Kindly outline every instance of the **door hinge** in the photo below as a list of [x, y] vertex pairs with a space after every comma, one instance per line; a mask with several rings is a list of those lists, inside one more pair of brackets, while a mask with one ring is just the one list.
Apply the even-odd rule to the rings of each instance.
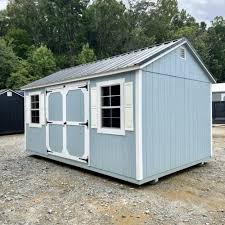
[[51, 91], [50, 91], [46, 90], [46, 94], [53, 92]]
[[80, 158], [79, 159], [88, 163], [88, 156], [86, 159]]
[[88, 84], [85, 85], [78, 88], [80, 88], [80, 89], [84, 88], [87, 89], [88, 92]]
[[80, 126], [84, 126], [88, 127], [89, 126], [89, 122], [88, 121], [84, 123], [79, 123]]
[[47, 124], [52, 124], [54, 122], [46, 121]]

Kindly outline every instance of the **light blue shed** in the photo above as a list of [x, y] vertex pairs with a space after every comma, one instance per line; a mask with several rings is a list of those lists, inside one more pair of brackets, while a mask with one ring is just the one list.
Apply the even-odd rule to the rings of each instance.
[[211, 107], [211, 83], [216, 83], [213, 78], [190, 43], [185, 38], [148, 48], [142, 49], [125, 54], [63, 70], [23, 87], [25, 92], [26, 128], [26, 150], [34, 154], [107, 175], [140, 185], [150, 181], [156, 181], [161, 177], [192, 166], [208, 161], [212, 156]]

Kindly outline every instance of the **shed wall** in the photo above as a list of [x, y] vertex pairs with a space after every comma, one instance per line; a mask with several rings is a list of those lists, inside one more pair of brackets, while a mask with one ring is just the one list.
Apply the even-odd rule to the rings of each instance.
[[[91, 129], [90, 136], [90, 162], [91, 166], [100, 169], [128, 177], [135, 178], [136, 176], [136, 157], [135, 136], [135, 131], [126, 131], [125, 136], [102, 134], [97, 133], [97, 129]], [[134, 96], [133, 94], [134, 110], [135, 108], [135, 72], [130, 72], [132, 73], [127, 73], [108, 77], [93, 79], [90, 83], [90, 87], [96, 87], [96, 83], [99, 82], [116, 79], [125, 78], [125, 82], [129, 82], [132, 81], [134, 85]], [[135, 109], [134, 111], [134, 119], [135, 117]], [[134, 124], [135, 126], [135, 119]]]
[[179, 48], [164, 57], [143, 69], [143, 160], [143, 170], [144, 178], [150, 177], [171, 170], [211, 157], [211, 119], [210, 81], [205, 73], [188, 50], [186, 60], [179, 58]]
[[[127, 131], [125, 136], [102, 134], [97, 133], [97, 129], [93, 128], [90, 128], [90, 167], [97, 169], [100, 171], [106, 171], [114, 176], [118, 175], [119, 177], [123, 176], [129, 178], [136, 178], [136, 161], [135, 138], [135, 131]], [[46, 127], [44, 124], [41, 128], [37, 127], [29, 127], [29, 124], [26, 124], [26, 149], [35, 153], [47, 156], [46, 139]], [[116, 79], [125, 78], [125, 82], [133, 82], [134, 86], [133, 93], [134, 91], [133, 101], [135, 101], [135, 75], [132, 71], [131, 73], [127, 73], [100, 78], [90, 80], [90, 88], [95, 87], [97, 82]], [[33, 90], [36, 91], [40, 91], [44, 92], [44, 89]], [[91, 95], [89, 91], [90, 97], [89, 101], [91, 104]], [[70, 145], [75, 145], [75, 142], [71, 142]], [[134, 113], [134, 126], [135, 124], [135, 111]], [[135, 102], [134, 103], [134, 112], [135, 110]], [[26, 95], [30, 94], [26, 91]], [[85, 164], [84, 164], [87, 168], [89, 167]], [[90, 119], [90, 125], [91, 123], [91, 118]]]
[[1, 103], [0, 112], [0, 135], [3, 134], [23, 133], [24, 131], [24, 98], [13, 92], [12, 91], [12, 96], [7, 96], [7, 92], [6, 92], [0, 95], [0, 105]]

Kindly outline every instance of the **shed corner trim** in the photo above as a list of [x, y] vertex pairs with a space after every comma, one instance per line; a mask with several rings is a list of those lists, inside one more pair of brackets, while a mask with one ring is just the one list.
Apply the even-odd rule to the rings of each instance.
[[142, 70], [137, 70], [135, 74], [136, 78], [136, 180], [140, 181], [143, 180], [143, 158], [142, 139]]

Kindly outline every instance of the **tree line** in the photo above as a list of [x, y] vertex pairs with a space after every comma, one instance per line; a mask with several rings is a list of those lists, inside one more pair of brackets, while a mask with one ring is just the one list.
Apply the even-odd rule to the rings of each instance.
[[158, 0], [157, 2], [149, 0], [129, 0], [129, 4], [125, 6], [121, 1], [113, 0], [96, 0], [91, 3], [89, 0], [10, 0], [6, 10], [0, 11], [0, 89], [7, 88], [17, 89], [30, 82], [50, 74], [60, 69], [90, 62], [122, 53], [179, 38], [185, 37], [190, 40], [209, 69], [219, 82], [225, 81], [225, 18], [217, 16], [208, 29], [204, 21], [200, 23], [183, 9], [179, 11], [177, 0]]

